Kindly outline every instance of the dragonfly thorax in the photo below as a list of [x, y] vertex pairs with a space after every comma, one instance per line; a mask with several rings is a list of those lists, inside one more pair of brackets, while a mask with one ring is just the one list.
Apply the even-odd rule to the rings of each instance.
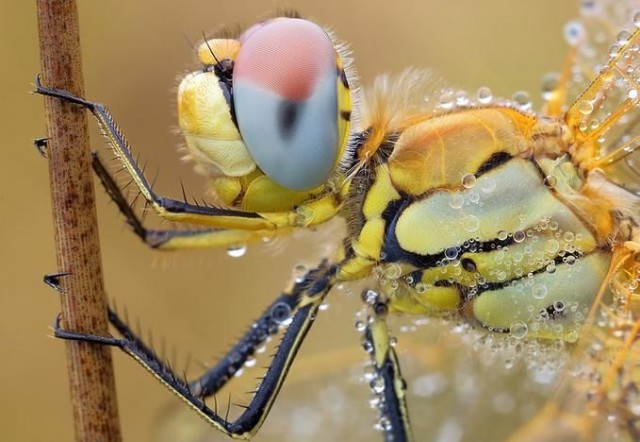
[[587, 174], [571, 161], [569, 136], [560, 123], [541, 122], [512, 108], [493, 106], [424, 116], [400, 133], [385, 154], [371, 160], [372, 165], [354, 183], [366, 186], [359, 213], [351, 212], [353, 258], [346, 268], [356, 276], [377, 266], [400, 265], [400, 270], [393, 282], [383, 276], [382, 281], [393, 311], [425, 314], [440, 311], [458, 310], [491, 330], [508, 331], [515, 322], [527, 324], [532, 335], [574, 340], [609, 265], [610, 255], [606, 246], [615, 224], [609, 205], [596, 202], [588, 184]]

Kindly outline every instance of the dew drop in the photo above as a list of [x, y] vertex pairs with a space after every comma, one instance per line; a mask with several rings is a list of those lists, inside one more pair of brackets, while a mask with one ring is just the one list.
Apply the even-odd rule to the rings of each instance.
[[471, 232], [478, 230], [480, 223], [479, 219], [476, 216], [472, 215], [468, 215], [463, 218], [463, 226], [466, 231]]
[[583, 133], [586, 133], [588, 130], [588, 126], [586, 122], [585, 121], [581, 121], [578, 126], [579, 131]]
[[252, 357], [248, 357], [245, 361], [244, 365], [247, 367], [251, 367], [255, 366], [257, 361], [256, 358]]
[[380, 378], [375, 378], [370, 384], [371, 389], [374, 393], [379, 394], [383, 393], [385, 389], [384, 379]]
[[528, 331], [528, 325], [525, 323], [521, 321], [516, 321], [510, 325], [510, 335], [517, 339], [522, 339], [527, 335]]
[[462, 184], [465, 188], [469, 189], [474, 187], [476, 183], [476, 178], [474, 174], [468, 173], [462, 176]]
[[559, 242], [555, 239], [550, 239], [546, 241], [545, 248], [546, 251], [551, 254], [555, 254], [559, 251], [560, 247], [560, 246]]
[[451, 208], [456, 209], [460, 209], [464, 204], [464, 197], [459, 193], [456, 193], [452, 194], [449, 200], [449, 204]]
[[445, 250], [445, 256], [447, 259], [452, 260], [456, 259], [458, 255], [458, 251], [457, 247], [450, 247]]
[[608, 50], [608, 54], [610, 57], [614, 57], [617, 55], [621, 48], [619, 44], [615, 43], [611, 45]]
[[546, 285], [544, 284], [537, 284], [532, 287], [532, 295], [534, 298], [539, 300], [544, 299], [547, 294], [548, 290]]
[[397, 263], [393, 263], [388, 265], [384, 268], [384, 275], [387, 279], [392, 280], [394, 280], [401, 276], [402, 270], [401, 266]]
[[525, 232], [524, 232], [520, 230], [513, 233], [513, 238], [516, 243], [520, 243], [524, 241], [526, 237]]
[[232, 246], [228, 248], [227, 247], [227, 252], [228, 256], [236, 258], [241, 257], [245, 255], [247, 250], [247, 246], [245, 245], [241, 245], [237, 246]]
[[618, 33], [618, 34], [616, 38], [617, 42], [621, 45], [622, 45], [626, 44], [629, 40], [631, 36], [631, 35], [628, 31], [624, 30], [623, 30]]
[[572, 330], [565, 335], [564, 338], [567, 342], [575, 342], [577, 341], [579, 336], [578, 335], [577, 331], [573, 330]]
[[272, 318], [276, 323], [283, 324], [290, 318], [291, 314], [291, 309], [290, 305], [284, 302], [279, 302], [274, 304], [270, 312]]
[[493, 99], [491, 90], [487, 87], [480, 87], [477, 92], [477, 99], [479, 103], [484, 104], [489, 104], [492, 100]]
[[584, 115], [589, 115], [593, 112], [594, 108], [593, 104], [590, 100], [586, 100], [586, 99], [579, 102], [578, 107], [579, 112]]
[[594, 15], [599, 10], [598, 6], [594, 0], [583, 0], [580, 5], [580, 10], [583, 14], [588, 15]]
[[380, 431], [387, 432], [388, 432], [392, 429], [392, 425], [391, 421], [388, 417], [384, 416], [382, 416], [378, 421], [378, 422], [374, 427]]
[[295, 265], [292, 272], [293, 274], [294, 279], [296, 283], [300, 283], [304, 281], [306, 275], [309, 270], [308, 266], [304, 264], [300, 263]]
[[363, 301], [368, 304], [372, 305], [376, 302], [377, 302], [378, 297], [378, 293], [372, 290], [367, 290], [363, 293], [362, 297]]
[[584, 38], [586, 34], [583, 26], [580, 22], [576, 21], [570, 21], [565, 25], [564, 32], [565, 39], [570, 46], [575, 46], [579, 44]]
[[453, 92], [449, 90], [445, 90], [440, 96], [438, 100], [438, 107], [442, 109], [449, 110], [453, 108], [454, 106], [454, 96]]
[[466, 91], [457, 91], [455, 95], [455, 102], [457, 106], [466, 106], [468, 105], [470, 101], [468, 95]]
[[550, 188], [555, 188], [557, 185], [557, 179], [556, 177], [552, 175], [549, 175], [545, 177], [544, 182], [545, 185]]
[[525, 91], [517, 91], [512, 97], [513, 100], [518, 107], [523, 110], [528, 110], [530, 109], [532, 104], [531, 101], [529, 94]]

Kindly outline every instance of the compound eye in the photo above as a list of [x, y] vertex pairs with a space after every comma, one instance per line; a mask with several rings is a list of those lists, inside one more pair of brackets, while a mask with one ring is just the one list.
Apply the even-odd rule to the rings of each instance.
[[338, 104], [336, 70], [336, 52], [330, 39], [323, 29], [314, 23], [300, 19], [276, 19], [248, 32], [235, 61], [233, 77], [234, 103], [239, 130], [246, 146], [260, 168], [274, 181], [282, 186], [297, 190], [311, 189], [327, 181], [336, 162], [339, 148], [338, 119]]

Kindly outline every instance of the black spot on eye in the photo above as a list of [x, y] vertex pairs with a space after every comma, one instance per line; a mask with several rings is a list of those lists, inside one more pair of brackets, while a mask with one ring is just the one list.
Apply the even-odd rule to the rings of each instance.
[[475, 263], [472, 259], [468, 258], [462, 258], [460, 262], [464, 270], [468, 271], [469, 272], [476, 272], [477, 268]]
[[283, 138], [287, 139], [291, 137], [294, 132], [295, 127], [299, 119], [302, 108], [302, 103], [288, 100], [284, 100], [280, 102], [277, 118], [280, 132]]

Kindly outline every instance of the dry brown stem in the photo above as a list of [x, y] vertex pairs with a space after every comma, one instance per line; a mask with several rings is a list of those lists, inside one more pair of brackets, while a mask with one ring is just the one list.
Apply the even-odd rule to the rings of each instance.
[[[106, 302], [103, 285], [93, 183], [91, 171], [86, 111], [53, 98], [45, 98], [50, 179], [58, 270], [70, 274], [61, 279], [62, 293], [62, 326], [68, 330], [103, 335], [107, 335]], [[110, 349], [103, 346], [81, 342], [67, 341], [68, 370], [76, 440], [89, 442], [121, 440], [118, 418], [114, 380]], [[69, 0], [37, 0], [42, 82], [46, 86], [65, 89], [79, 96], [84, 95], [76, 2]]]

